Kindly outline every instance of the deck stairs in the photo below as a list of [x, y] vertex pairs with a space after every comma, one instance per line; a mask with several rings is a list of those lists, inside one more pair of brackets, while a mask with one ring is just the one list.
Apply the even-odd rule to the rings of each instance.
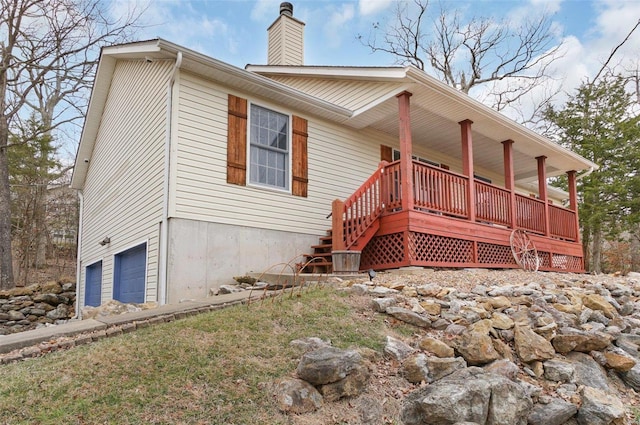
[[304, 264], [307, 264], [300, 270], [304, 273], [331, 273], [333, 269], [332, 266], [332, 230], [330, 229], [326, 231], [326, 235], [319, 238], [319, 244], [311, 246], [313, 253], [311, 254], [305, 254]]

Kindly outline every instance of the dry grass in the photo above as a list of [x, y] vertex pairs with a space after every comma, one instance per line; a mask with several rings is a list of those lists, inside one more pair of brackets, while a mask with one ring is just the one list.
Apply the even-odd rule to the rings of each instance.
[[[385, 327], [382, 317], [372, 313], [364, 299], [361, 307], [348, 304], [357, 301], [327, 289], [318, 289], [298, 297], [283, 298], [249, 306], [239, 306], [144, 329], [128, 334], [39, 358], [0, 367], [0, 423], [13, 424], [268, 424], [312, 423], [316, 419], [282, 415], [275, 407], [270, 389], [277, 379], [292, 375], [301, 354], [289, 346], [290, 340], [311, 336], [330, 339], [334, 346], [368, 348], [380, 353], [384, 343]], [[318, 412], [316, 423], [326, 423], [327, 412]]]

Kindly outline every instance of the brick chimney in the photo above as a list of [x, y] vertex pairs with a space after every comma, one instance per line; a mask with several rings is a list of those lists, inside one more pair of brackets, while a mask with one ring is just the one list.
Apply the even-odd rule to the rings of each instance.
[[299, 66], [304, 65], [304, 23], [298, 20], [293, 17], [293, 5], [287, 1], [280, 4], [280, 15], [268, 29], [268, 65], [290, 65]]

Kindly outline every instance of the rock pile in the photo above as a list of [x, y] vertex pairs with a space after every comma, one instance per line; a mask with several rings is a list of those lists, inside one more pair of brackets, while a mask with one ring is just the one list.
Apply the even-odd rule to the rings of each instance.
[[49, 282], [45, 284], [16, 288], [6, 291], [0, 291], [0, 335], [25, 331], [47, 324], [57, 324], [65, 322], [75, 315], [75, 302], [76, 298], [75, 283], [67, 283]]
[[402, 375], [410, 382], [424, 385], [404, 400], [401, 416], [404, 424], [453, 424], [458, 422], [493, 425], [502, 424], [557, 424], [604, 425], [629, 423], [622, 398], [640, 389], [640, 276], [635, 275], [621, 282], [543, 273], [529, 274], [529, 282], [518, 284], [493, 282], [489, 271], [468, 271], [482, 274], [485, 278], [481, 284], [448, 286], [423, 275], [422, 279], [411, 279], [356, 283], [350, 286], [352, 291], [374, 295], [371, 306], [394, 320], [416, 326], [416, 337], [405, 342], [388, 337], [385, 353], [398, 361]]
[[[381, 273], [371, 282], [364, 280], [342, 282], [342, 286], [353, 293], [371, 296], [371, 309], [386, 316], [389, 326], [414, 326], [413, 336], [400, 338], [388, 335], [383, 355], [396, 371], [389, 370], [410, 385], [399, 394], [400, 403], [396, 419], [404, 424], [529, 425], [623, 425], [635, 423], [637, 411], [631, 412], [628, 407], [640, 405], [640, 377], [640, 275], [612, 279], [602, 276], [506, 271], [467, 270], [399, 275]], [[375, 389], [366, 387], [368, 373], [362, 370], [349, 377], [345, 370], [356, 370], [351, 362], [359, 351], [338, 350], [317, 339], [307, 347], [297, 371], [298, 379], [284, 380], [276, 387], [276, 398], [282, 411], [294, 413], [311, 412], [343, 396], [354, 397], [354, 407], [366, 399], [360, 423], [385, 423], [380, 402], [370, 398]], [[322, 376], [339, 376], [357, 383], [357, 390], [336, 395], [323, 389]], [[318, 375], [307, 381], [303, 364]], [[328, 357], [332, 359], [332, 373], [314, 364], [324, 367]]]

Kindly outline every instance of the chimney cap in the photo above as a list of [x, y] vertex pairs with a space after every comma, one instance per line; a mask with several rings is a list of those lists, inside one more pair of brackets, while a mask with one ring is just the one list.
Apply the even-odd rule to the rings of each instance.
[[291, 17], [293, 16], [293, 7], [292, 3], [288, 2], [282, 2], [280, 5], [280, 15], [285, 15]]

